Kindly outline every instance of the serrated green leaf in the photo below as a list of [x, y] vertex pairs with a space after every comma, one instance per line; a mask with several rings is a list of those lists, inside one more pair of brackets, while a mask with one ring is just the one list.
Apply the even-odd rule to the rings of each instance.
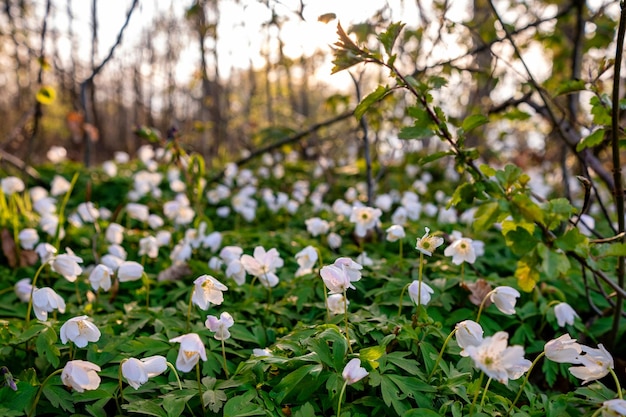
[[489, 165], [483, 164], [479, 166], [479, 169], [484, 175], [488, 177], [494, 177], [497, 171]]
[[562, 275], [566, 274], [571, 266], [570, 261], [564, 253], [554, 251], [542, 244], [537, 245], [539, 256], [542, 258], [541, 269], [549, 278], [557, 278]]
[[507, 246], [509, 246], [514, 254], [518, 256], [522, 256], [526, 254], [535, 248], [539, 242], [538, 240], [533, 237], [531, 233], [526, 229], [522, 227], [518, 227], [514, 230], [510, 231], [505, 234], [505, 239]]
[[424, 139], [432, 137], [434, 135], [433, 130], [429, 128], [424, 126], [409, 126], [407, 127], [403, 127], [400, 131], [398, 135], [398, 139]]
[[478, 127], [488, 123], [489, 121], [488, 117], [480, 114], [475, 114], [477, 115], [472, 115], [466, 118], [463, 122], [461, 126], [464, 131], [468, 132]]
[[236, 396], [227, 401], [224, 407], [224, 416], [243, 417], [265, 415], [265, 413], [259, 405], [251, 403], [257, 396], [256, 390], [250, 390], [242, 395]]
[[428, 155], [419, 159], [419, 164], [422, 165], [422, 166], [440, 159], [445, 157], [454, 155], [454, 151], [441, 151], [439, 152], [435, 152]]
[[64, 411], [73, 412], [75, 411], [74, 404], [71, 393], [64, 389], [65, 388], [60, 386], [48, 384], [44, 387], [43, 392], [44, 396], [46, 397], [55, 408], [62, 408]]
[[389, 25], [386, 31], [378, 35], [379, 40], [383, 46], [388, 56], [391, 57], [394, 44], [395, 44], [396, 40], [399, 35], [405, 24], [398, 22], [394, 22]]
[[57, 335], [53, 328], [50, 327], [45, 329], [39, 334], [37, 338], [36, 343], [37, 350], [39, 354], [43, 354], [50, 364], [55, 368], [59, 367], [60, 359], [59, 361], [60, 353], [59, 348], [55, 344], [58, 339]]
[[473, 228], [476, 232], [485, 230], [496, 222], [500, 213], [499, 210], [499, 204], [496, 200], [492, 202], [489, 202], [482, 205], [477, 209], [475, 216], [475, 220], [473, 224]]
[[323, 368], [321, 364], [312, 364], [308, 365], [305, 365], [292, 372], [283, 378], [274, 388], [272, 392], [276, 397], [276, 402], [282, 403], [284, 399], [291, 395], [298, 395], [302, 389], [302, 381], [306, 378], [316, 379]]
[[136, 400], [131, 403], [122, 405], [122, 408], [130, 412], [158, 417], [168, 417], [166, 411], [157, 404], [156, 404], [154, 400]]
[[587, 148], [591, 148], [601, 144], [604, 139], [606, 133], [605, 129], [597, 129], [596, 131], [585, 137], [577, 144], [576, 149], [579, 152]]
[[376, 90], [369, 94], [364, 98], [360, 102], [355, 109], [354, 114], [356, 119], [360, 120], [368, 109], [375, 103], [379, 101], [383, 98], [389, 93], [388, 87], [378, 86]]
[[556, 96], [567, 94], [583, 90], [585, 90], [585, 85], [586, 85], [585, 81], [581, 80], [568, 80], [561, 83], [557, 88], [555, 92]]
[[295, 417], [316, 417], [315, 410], [313, 406], [308, 402], [307, 402], [295, 411], [294, 416]]

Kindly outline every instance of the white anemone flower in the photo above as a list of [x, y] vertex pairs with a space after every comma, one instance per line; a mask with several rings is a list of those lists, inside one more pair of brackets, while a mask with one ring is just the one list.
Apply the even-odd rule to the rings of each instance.
[[314, 237], [328, 233], [330, 227], [329, 222], [318, 217], [313, 217], [305, 221], [306, 227], [309, 234]]
[[65, 253], [52, 258], [51, 263], [51, 267], [53, 271], [58, 273], [64, 276], [64, 278], [70, 282], [75, 282], [78, 276], [78, 275], [82, 274], [82, 268], [78, 264], [83, 262], [82, 258], [76, 256], [72, 253]]
[[455, 327], [456, 331], [456, 338], [457, 344], [462, 348], [460, 355], [464, 357], [468, 356], [465, 350], [468, 346], [478, 346], [482, 343], [484, 332], [480, 324], [471, 320], [464, 320], [464, 321], [457, 323]]
[[227, 286], [226, 286], [210, 275], [202, 275], [194, 280], [194, 289], [191, 301], [203, 310], [207, 310], [211, 303], [217, 305], [222, 304], [224, 299], [223, 292], [228, 290]]
[[361, 361], [357, 358], [352, 358], [344, 368], [342, 372], [342, 376], [349, 386], [357, 382], [367, 376], [368, 374], [367, 370], [361, 366]]
[[463, 237], [455, 240], [444, 250], [444, 255], [452, 257], [452, 264], [459, 265], [465, 262], [472, 264], [476, 261], [476, 255], [475, 248], [471, 239]]
[[96, 291], [101, 288], [105, 292], [111, 288], [113, 271], [111, 268], [103, 264], [97, 264], [93, 269], [90, 274], [89, 279], [92, 288]]
[[394, 224], [386, 230], [386, 240], [389, 242], [395, 242], [401, 239], [405, 238], [406, 234], [403, 226], [396, 224]]
[[226, 312], [221, 312], [219, 319], [215, 316], [209, 315], [205, 321], [205, 325], [210, 331], [215, 332], [214, 336], [216, 340], [225, 340], [229, 339], [231, 335], [228, 330], [234, 323], [234, 319], [230, 314]]
[[155, 355], [140, 360], [136, 358], [130, 358], [122, 362], [121, 367], [122, 374], [129, 384], [136, 390], [142, 385], [147, 382], [149, 378], [156, 376], [164, 372], [167, 368], [167, 361], [165, 357], [159, 355]]
[[563, 327], [567, 324], [569, 325], [573, 325], [576, 317], [579, 317], [575, 310], [568, 304], [564, 302], [561, 302], [554, 307], [554, 311], [557, 321], [559, 327]]
[[246, 254], [242, 255], [240, 260], [246, 271], [250, 274], [258, 278], [261, 283], [267, 288], [273, 287], [277, 285], [279, 281], [278, 277], [276, 274], [276, 269], [283, 266], [284, 262], [275, 248], [273, 248], [267, 251], [261, 246], [257, 246], [254, 251], [252, 256]]
[[105, 232], [105, 239], [111, 244], [115, 244], [119, 245], [123, 242], [125, 229], [123, 226], [117, 223], [110, 223], [107, 228]]
[[312, 273], [314, 265], [318, 260], [318, 253], [316, 249], [311, 246], [307, 246], [296, 254], [295, 257], [299, 267], [294, 276], [297, 277]]
[[341, 314], [345, 314], [347, 307], [350, 303], [342, 294], [332, 294], [327, 297], [327, 306], [330, 314], [336, 315]]
[[334, 265], [328, 265], [321, 268], [320, 274], [330, 294], [343, 294], [348, 288], [355, 289], [350, 280], [345, 267], [341, 266], [341, 267]]
[[[414, 280], [408, 287], [408, 292], [411, 299], [414, 304], [418, 305], [427, 306], [431, 299], [431, 296], [435, 291], [428, 285], [423, 282], [419, 282], [418, 280]], [[421, 292], [420, 289], [420, 285], [421, 283]]]
[[582, 350], [585, 354], [578, 357], [579, 361], [582, 366], [569, 367], [570, 373], [576, 377], [583, 380], [583, 384], [600, 379], [607, 375], [614, 366], [614, 362], [610, 353], [606, 350], [602, 344], [598, 344], [598, 349], [591, 348], [585, 345], [581, 345]]
[[48, 313], [57, 310], [61, 313], [65, 313], [66, 304], [62, 297], [55, 292], [52, 288], [46, 287], [34, 290], [32, 295], [33, 303], [32, 303], [34, 312], [38, 320], [43, 321], [47, 321]]
[[500, 286], [492, 290], [490, 294], [490, 299], [502, 313], [509, 315], [515, 314], [515, 309], [516, 299], [520, 297], [520, 293], [515, 289], [511, 287], [507, 286]]
[[425, 255], [432, 256], [432, 254], [435, 249], [443, 244], [444, 240], [442, 237], [430, 235], [430, 229], [427, 227], [425, 227], [425, 232], [426, 232], [422, 238], [418, 238], [416, 244], [416, 249]]
[[36, 230], [32, 228], [25, 228], [20, 231], [18, 237], [20, 245], [23, 249], [28, 250], [32, 250], [39, 241], [39, 236]]
[[77, 347], [82, 348], [87, 346], [88, 342], [97, 342], [102, 334], [95, 324], [92, 323], [86, 315], [70, 318], [61, 326], [60, 333], [60, 337], [63, 344], [67, 344], [68, 341], [72, 341]]
[[101, 372], [101, 368], [97, 365], [88, 361], [78, 360], [73, 360], [68, 362], [67, 362], [62, 372], [61, 377], [63, 384], [79, 392], [83, 392], [86, 390], [94, 390], [98, 388], [101, 380], [97, 372]]
[[137, 262], [133, 261], [125, 261], [120, 264], [117, 270], [117, 277], [120, 282], [135, 281], [141, 279], [144, 273], [144, 269], [142, 265]]
[[376, 227], [379, 223], [379, 219], [383, 212], [379, 208], [375, 208], [363, 206], [353, 206], [349, 221], [355, 224], [355, 235], [358, 237], [365, 237], [368, 231]]
[[603, 406], [601, 409], [602, 414], [600, 415], [603, 417], [621, 417], [626, 416], [626, 400], [618, 398], [619, 399], [614, 399], [603, 402]]
[[547, 358], [552, 361], [559, 363], [569, 363], [576, 364], [580, 363], [579, 357], [582, 352], [582, 346], [576, 342], [576, 340], [571, 338], [570, 334], [564, 334], [558, 338], [551, 340], [545, 344], [544, 351]]
[[168, 340], [172, 343], [181, 343], [176, 362], [176, 368], [182, 372], [188, 372], [192, 370], [195, 365], [199, 362], [199, 358], [205, 361], [207, 360], [206, 349], [200, 337], [195, 333], [190, 333]]

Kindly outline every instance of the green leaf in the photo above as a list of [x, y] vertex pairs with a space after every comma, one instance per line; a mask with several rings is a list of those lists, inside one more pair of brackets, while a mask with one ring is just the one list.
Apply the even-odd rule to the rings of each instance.
[[585, 85], [586, 85], [585, 81], [581, 80], [568, 80], [561, 83], [557, 88], [555, 92], [556, 96], [575, 92], [585, 90]]
[[424, 139], [432, 137], [435, 133], [430, 128], [423, 126], [410, 126], [406, 127], [403, 127], [400, 131], [398, 135], [398, 139]]
[[315, 379], [318, 377], [323, 368], [321, 364], [311, 364], [309, 365], [305, 365], [292, 372], [283, 378], [274, 388], [272, 392], [275, 396], [277, 403], [282, 403], [284, 399], [293, 393], [294, 395], [299, 394], [305, 384], [301, 384], [304, 379], [308, 377]]
[[496, 222], [500, 213], [499, 210], [499, 203], [496, 201], [492, 201], [479, 206], [475, 214], [475, 220], [473, 224], [473, 228], [476, 232], [485, 230]]
[[489, 121], [488, 117], [480, 114], [475, 114], [477, 115], [472, 115], [466, 118], [463, 122], [461, 126], [464, 131], [468, 132], [478, 127], [488, 123]]
[[131, 403], [122, 405], [122, 408], [130, 412], [158, 417], [169, 417], [165, 410], [156, 404], [154, 400], [136, 400]]
[[507, 246], [509, 246], [514, 254], [518, 256], [522, 256], [526, 254], [535, 248], [539, 242], [528, 230], [522, 227], [518, 227], [514, 230], [510, 231], [505, 235], [505, 239]]
[[554, 251], [542, 244], [537, 245], [539, 255], [542, 259], [541, 270], [550, 278], [557, 278], [561, 275], [566, 274], [571, 266], [569, 259], [564, 253]]
[[591, 112], [593, 116], [593, 122], [597, 125], [603, 125], [607, 126], [611, 124], [611, 98], [607, 94], [603, 94], [601, 97], [595, 96], [591, 96], [590, 103], [592, 107]]
[[295, 417], [316, 417], [315, 410], [311, 403], [307, 402], [298, 409], [297, 409], [293, 415]]
[[379, 365], [378, 361], [384, 354], [385, 356], [386, 351], [385, 347], [381, 346], [375, 346], [371, 347], [360, 349], [359, 355], [360, 359], [370, 364], [375, 370]]
[[409, 374], [414, 375], [419, 374], [420, 370], [418, 362], [413, 359], [406, 359], [405, 357], [411, 353], [409, 352], [391, 352], [387, 357], [387, 361], [397, 366], [401, 370]]
[[599, 250], [598, 257], [607, 257], [612, 256], [617, 257], [622, 256], [626, 256], [626, 243], [618, 242], [620, 243], [603, 244], [596, 246]]
[[72, 394], [60, 386], [47, 384], [43, 390], [44, 397], [45, 396], [55, 408], [62, 408], [64, 411], [73, 412], [75, 411], [74, 407], [74, 403], [72, 398]]
[[487, 177], [494, 177], [497, 171], [489, 165], [483, 164], [479, 166], [479, 170]]
[[356, 119], [360, 120], [368, 109], [375, 103], [379, 101], [383, 98], [388, 94], [390, 90], [386, 87], [384, 87], [379, 85], [376, 90], [369, 94], [364, 98], [360, 102], [355, 109], [354, 114]]
[[36, 343], [37, 350], [40, 355], [43, 354], [50, 364], [55, 368], [59, 367], [60, 360], [59, 362], [60, 353], [59, 349], [55, 344], [58, 339], [57, 335], [53, 328], [50, 327], [45, 329], [41, 332], [37, 338]]
[[420, 158], [418, 163], [423, 166], [431, 162], [433, 162], [447, 156], [451, 156], [454, 155], [454, 151], [438, 151], [440, 152], [435, 152], [428, 155], [424, 157]]
[[404, 417], [438, 417], [441, 415], [440, 414], [432, 410], [427, 409], [423, 408], [418, 408], [420, 409], [413, 409], [406, 412], [403, 416]]
[[388, 56], [391, 57], [394, 44], [401, 31], [405, 25], [399, 22], [394, 22], [389, 25], [386, 31], [378, 35], [378, 38], [382, 44]]
[[606, 134], [605, 129], [600, 128], [595, 131], [589, 135], [581, 139], [581, 140], [576, 147], [576, 151], [579, 152], [587, 148], [591, 148], [596, 146], [602, 143]]
[[231, 398], [224, 407], [224, 416], [239, 417], [256, 416], [265, 415], [265, 411], [258, 405], [250, 402], [258, 396], [255, 390], [250, 390], [242, 395]]

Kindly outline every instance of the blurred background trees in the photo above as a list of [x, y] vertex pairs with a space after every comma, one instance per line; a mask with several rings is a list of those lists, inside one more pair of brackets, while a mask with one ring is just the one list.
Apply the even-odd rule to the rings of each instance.
[[[209, 162], [229, 160], [354, 108], [357, 87], [364, 97], [379, 83], [391, 83], [387, 73], [372, 66], [351, 68], [353, 80], [340, 87], [318, 77], [320, 68], [328, 68], [333, 53], [327, 42], [299, 55], [289, 52], [291, 34], [285, 28], [298, 22], [335, 26], [339, 19], [353, 39], [373, 46], [375, 37], [394, 20], [407, 23], [396, 47], [399, 51], [397, 67], [419, 80], [447, 81], [433, 96], [455, 123], [472, 114], [489, 116], [491, 123], [473, 131], [465, 146], [474, 147], [485, 160], [512, 159], [524, 167], [550, 161], [560, 166], [560, 175], [566, 185], [572, 174], [591, 170], [606, 181], [611, 179], [603, 160], [602, 142], [580, 152], [575, 151], [580, 139], [594, 132], [599, 121], [591, 113], [590, 100], [595, 96], [600, 104], [610, 88], [619, 4], [614, 1], [491, 1], [402, 0], [370, 2], [377, 6], [366, 21], [345, 23], [350, 11], [338, 11], [333, 3], [324, 4], [325, 14], [312, 13], [313, 1], [250, 0], [125, 1], [114, 22], [103, 11], [112, 4], [96, 0], [5, 0], [0, 15], [0, 115], [0, 150], [26, 161], [42, 161], [49, 146], [64, 145], [73, 159], [92, 163], [109, 158], [115, 150], [134, 151], [149, 138], [165, 140], [175, 136], [186, 146], [205, 155]], [[403, 98], [393, 94], [366, 114], [374, 159], [386, 163], [401, 154], [401, 149], [434, 148], [441, 145], [433, 141], [398, 141], [398, 133], [405, 119]], [[353, 156], [364, 132], [351, 117], [314, 132], [298, 144], [298, 150], [311, 157], [340, 150]], [[234, 58], [217, 46], [240, 40], [242, 29], [248, 29], [247, 50], [237, 52], [248, 56], [248, 65], [236, 64]], [[261, 18], [251, 24], [245, 10], [252, 10]], [[317, 37], [302, 25], [302, 36]]]

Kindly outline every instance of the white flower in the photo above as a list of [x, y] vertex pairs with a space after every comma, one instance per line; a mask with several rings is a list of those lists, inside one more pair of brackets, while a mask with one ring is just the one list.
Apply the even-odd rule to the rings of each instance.
[[314, 217], [306, 220], [305, 222], [307, 229], [308, 233], [315, 237], [319, 235], [326, 234], [329, 230], [330, 226], [328, 222], [318, 217]]
[[[43, 197], [35, 201], [33, 205], [33, 209], [41, 216], [51, 215], [55, 213], [57, 209], [56, 205], [57, 201], [51, 197]], [[41, 225], [41, 220], [40, 223]]]
[[[418, 280], [414, 280], [408, 287], [408, 292], [411, 299], [416, 305], [420, 305], [425, 306], [431, 301], [431, 295], [435, 292], [432, 288], [423, 282], [419, 282]], [[420, 289], [420, 285], [421, 283], [421, 292]]]
[[357, 382], [367, 376], [368, 374], [367, 370], [361, 366], [361, 361], [357, 358], [352, 358], [345, 367], [342, 373], [342, 376], [349, 386]]
[[110, 244], [108, 248], [108, 253], [117, 257], [123, 260], [127, 260], [127, 253], [125, 249], [120, 245], [116, 244]]
[[100, 260], [101, 263], [106, 266], [110, 268], [111, 270], [116, 271], [123, 262], [124, 264], [124, 260], [114, 255], [110, 254], [105, 254]]
[[91, 272], [89, 278], [90, 283], [95, 292], [96, 291], [101, 288], [105, 291], [109, 291], [111, 287], [111, 279], [113, 272], [111, 268], [103, 264], [98, 264]]
[[354, 206], [351, 213], [350, 222], [355, 223], [355, 235], [358, 237], [365, 237], [368, 231], [374, 228], [378, 225], [380, 216], [382, 215], [382, 211], [378, 208]]
[[360, 265], [365, 266], [372, 266], [375, 262], [368, 256], [366, 251], [362, 251], [357, 257], [356, 260]]
[[393, 198], [388, 194], [381, 194], [376, 197], [374, 204], [376, 207], [380, 209], [384, 212], [386, 212], [390, 210], [393, 203]]
[[156, 214], [150, 214], [148, 217], [147, 222], [149, 227], [153, 230], [163, 226], [164, 225], [164, 221], [161, 217]]
[[476, 255], [474, 246], [471, 239], [467, 238], [460, 238], [453, 241], [451, 245], [447, 247], [444, 251], [444, 256], [452, 256], [452, 261], [455, 265], [459, 265], [465, 262], [472, 264], [476, 261]]
[[79, 360], [74, 360], [66, 363], [61, 375], [61, 379], [63, 384], [79, 392], [83, 392], [86, 390], [94, 390], [98, 388], [101, 380], [97, 373], [101, 371], [101, 368], [97, 365], [87, 361]]
[[295, 257], [299, 267], [295, 274], [296, 277], [302, 276], [307, 274], [312, 273], [313, 268], [318, 259], [318, 254], [316, 249], [311, 246], [307, 246], [296, 254]]
[[626, 416], [626, 400], [617, 398], [617, 399], [610, 400], [603, 402], [602, 412], [601, 417], [621, 417]]
[[74, 342], [77, 347], [82, 348], [87, 346], [88, 342], [97, 342], [102, 334], [95, 324], [88, 320], [88, 316], [84, 315], [69, 319], [61, 326], [60, 333], [60, 337], [63, 344], [67, 344], [68, 340]]
[[484, 333], [482, 327], [478, 323], [471, 320], [466, 320], [456, 324], [455, 328], [456, 330], [456, 338], [457, 344], [462, 348], [460, 355], [464, 357], [468, 356], [465, 349], [469, 346], [479, 346], [482, 342]]
[[92, 202], [84, 202], [78, 205], [77, 211], [83, 222], [88, 223], [94, 223], [99, 217], [99, 212]]
[[477, 346], [470, 345], [465, 348], [467, 355], [473, 359], [475, 366], [487, 374], [487, 376], [496, 380], [506, 385], [509, 379], [516, 380], [531, 367], [531, 362], [523, 357], [524, 353], [522, 346], [507, 346], [508, 338], [508, 333], [500, 331], [493, 336], [484, 338], [481, 344]]
[[221, 269], [224, 264], [222, 260], [218, 257], [214, 256], [212, 256], [207, 263], [210, 270], [218, 271], [221, 270]]
[[111, 244], [115, 244], [119, 245], [123, 242], [124, 238], [124, 234], [125, 228], [119, 224], [115, 223], [110, 223], [107, 228], [105, 232], [105, 240]]
[[113, 161], [108, 160], [110, 161], [104, 161], [102, 164], [102, 169], [104, 173], [108, 176], [112, 178], [116, 176], [117, 176], [117, 172], [118, 172], [116, 163]]
[[207, 361], [206, 349], [199, 336], [194, 333], [190, 333], [168, 340], [172, 343], [181, 343], [176, 362], [176, 368], [182, 372], [189, 372], [198, 362], [200, 358], [204, 361]]
[[330, 294], [341, 294], [349, 288], [356, 289], [352, 284], [344, 266], [328, 265], [321, 268], [320, 274]]
[[192, 297], [192, 302], [202, 309], [207, 310], [211, 303], [218, 305], [222, 304], [224, 299], [223, 296], [223, 291], [227, 291], [228, 289], [225, 285], [210, 275], [203, 275], [194, 280], [194, 285], [195, 285]]
[[171, 232], [170, 232], [166, 230], [159, 230], [155, 236], [159, 247], [168, 246], [170, 245], [171, 239]]
[[136, 390], [142, 385], [147, 382], [149, 378], [159, 375], [167, 369], [167, 361], [165, 357], [158, 355], [140, 359], [133, 358], [123, 361], [121, 366], [122, 374], [131, 386]]
[[257, 277], [262, 284], [267, 288], [276, 286], [278, 284], [279, 280], [275, 272], [278, 267], [282, 267], [284, 263], [277, 250], [273, 248], [267, 251], [261, 246], [257, 246], [254, 251], [252, 256], [246, 254], [242, 255], [240, 260], [246, 271], [252, 275]]
[[579, 356], [582, 352], [582, 346], [576, 342], [576, 340], [571, 338], [569, 334], [564, 334], [558, 338], [550, 341], [545, 344], [544, 351], [547, 358], [552, 361], [560, 363], [570, 363], [575, 364], [580, 363]]
[[172, 260], [174, 264], [182, 264], [191, 258], [192, 252], [192, 248], [190, 244], [184, 241], [179, 241], [173, 249], [170, 255], [170, 259]]
[[350, 302], [341, 294], [332, 294], [327, 297], [327, 306], [331, 314], [345, 314], [346, 309]]
[[121, 264], [120, 264], [117, 270], [117, 277], [119, 282], [123, 282], [139, 280], [143, 276], [144, 270], [143, 266], [137, 262], [133, 261], [125, 261]]
[[147, 206], [142, 204], [134, 203], [128, 203], [126, 206], [126, 210], [127, 214], [131, 219], [135, 219], [139, 221], [144, 222], [148, 220], [149, 214], [149, 210]]
[[602, 344], [598, 344], [598, 350], [581, 344], [582, 350], [585, 354], [578, 357], [579, 361], [582, 366], [570, 367], [569, 369], [570, 373], [576, 377], [583, 380], [583, 384], [587, 383], [591, 381], [601, 379], [609, 373], [609, 370], [614, 368], [614, 362], [612, 357]]
[[396, 209], [392, 215], [391, 220], [393, 224], [404, 226], [407, 222], [408, 221], [407, 219], [408, 215], [407, 210], [403, 207], [401, 206]]
[[23, 302], [29, 302], [31, 297], [32, 287], [30, 278], [23, 278], [18, 281], [14, 286], [14, 290], [19, 299]]
[[338, 249], [340, 246], [341, 248], [342, 240], [341, 236], [334, 232], [332, 232], [327, 235], [327, 240], [328, 246], [332, 249]]
[[386, 230], [386, 240], [390, 242], [395, 242], [399, 240], [404, 238], [406, 236], [405, 231], [403, 226], [396, 224], [394, 224]]
[[252, 356], [257, 357], [269, 357], [273, 356], [271, 351], [268, 349], [267, 348], [263, 349], [258, 348], [254, 348], [252, 352]]
[[38, 234], [36, 230], [31, 228], [25, 228], [20, 231], [18, 237], [20, 245], [23, 249], [32, 250], [38, 242], [39, 238]]
[[220, 247], [222, 242], [222, 235], [219, 231], [215, 231], [206, 236], [202, 241], [202, 247], [205, 248], [209, 248], [212, 252], [216, 252]]
[[225, 246], [221, 250], [219, 255], [227, 266], [229, 264], [235, 260], [239, 260], [243, 252], [243, 248], [236, 246]]
[[516, 299], [520, 297], [520, 293], [512, 287], [506, 286], [499, 286], [494, 289], [490, 294], [490, 299], [502, 313], [509, 315], [515, 314], [515, 309]]
[[7, 196], [24, 191], [25, 187], [24, 183], [21, 179], [14, 176], [9, 176], [0, 180], [0, 186], [2, 189], [3, 193]]
[[554, 307], [554, 311], [557, 321], [559, 327], [563, 327], [567, 324], [569, 325], [573, 325], [576, 317], [579, 317], [575, 310], [568, 304], [564, 302], [561, 302]]
[[159, 245], [156, 237], [152, 236], [147, 236], [139, 240], [139, 248], [138, 255], [143, 256], [145, 255], [152, 259], [156, 259], [158, 257], [159, 249]]
[[51, 265], [52, 270], [62, 275], [70, 282], [74, 282], [77, 278], [82, 272], [82, 268], [77, 264], [84, 262], [81, 258], [72, 254], [62, 254], [52, 258]]
[[38, 320], [42, 321], [46, 321], [48, 317], [48, 313], [57, 310], [61, 313], [65, 312], [66, 305], [62, 297], [57, 294], [52, 288], [46, 287], [34, 290], [32, 297], [33, 297], [33, 310]]
[[360, 263], [356, 262], [351, 259], [347, 257], [340, 257], [335, 260], [334, 265], [339, 268], [344, 267], [344, 271], [347, 275], [351, 283], [352, 282], [356, 282], [360, 280], [362, 276], [361, 271], [363, 267]]
[[62, 162], [66, 159], [67, 155], [67, 151], [64, 147], [60, 146], [51, 146], [46, 155], [49, 160], [54, 164], [56, 164]]
[[228, 330], [234, 323], [234, 320], [230, 314], [226, 312], [221, 312], [219, 320], [216, 316], [209, 315], [206, 320], [205, 325], [210, 331], [215, 332], [214, 336], [216, 340], [227, 340], [231, 336]]
[[428, 233], [430, 233], [430, 229], [426, 226], [425, 231], [426, 232], [422, 238], [418, 238], [416, 244], [416, 249], [422, 253], [428, 256], [432, 256], [432, 254], [435, 249], [443, 244], [444, 240], [442, 237], [436, 236], [432, 236]]
[[49, 261], [54, 255], [57, 251], [55, 247], [48, 243], [43, 243], [43, 242], [38, 244], [35, 248], [35, 252], [36, 252], [40, 259], [41, 263], [45, 263]]
[[228, 263], [225, 273], [226, 278], [231, 278], [240, 286], [245, 283], [246, 275], [246, 270], [243, 265], [239, 259], [236, 259]]

